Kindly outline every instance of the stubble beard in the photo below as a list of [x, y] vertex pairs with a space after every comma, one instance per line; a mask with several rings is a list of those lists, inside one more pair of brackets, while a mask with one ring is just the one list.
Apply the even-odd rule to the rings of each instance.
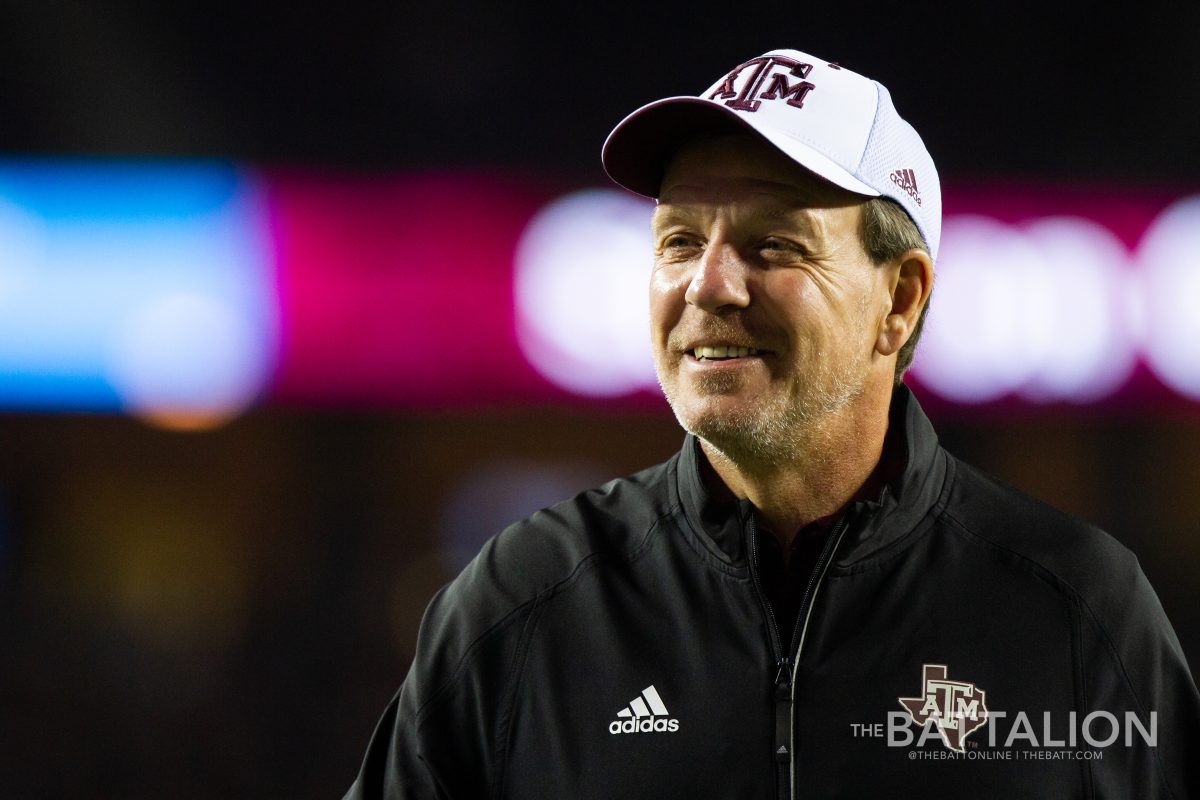
[[[659, 383], [681, 427], [713, 446], [733, 462], [747, 469], [767, 469], [816, 454], [813, 444], [821, 439], [827, 421], [863, 395], [866, 383], [866, 367], [855, 362], [831, 363], [820, 353], [815, 353], [814, 363], [825, 365], [791, 395], [773, 393], [770, 397], [756, 398], [731, 411], [719, 412], [709, 409], [688, 409], [686, 395], [677, 382], [664, 380], [664, 371], [660, 364], [658, 372]], [[695, 375], [695, 396], [702, 398], [732, 394], [738, 390], [742, 378], [728, 373]]]

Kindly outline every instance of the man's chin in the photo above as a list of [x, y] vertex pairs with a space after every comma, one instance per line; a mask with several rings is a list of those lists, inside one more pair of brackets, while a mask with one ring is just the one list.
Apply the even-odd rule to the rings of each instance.
[[660, 383], [679, 424], [686, 431], [704, 440], [720, 450], [732, 453], [751, 451], [760, 452], [771, 437], [771, 431], [779, 427], [771, 423], [771, 415], [761, 392], [749, 392], [738, 381], [724, 386], [705, 385], [680, 391], [679, 383]]
[[765, 424], [759, 415], [742, 406], [734, 410], [708, 408], [676, 411], [677, 418], [684, 429], [721, 450], [733, 453], [751, 449], [757, 451], [762, 449], [765, 430], [771, 426]]

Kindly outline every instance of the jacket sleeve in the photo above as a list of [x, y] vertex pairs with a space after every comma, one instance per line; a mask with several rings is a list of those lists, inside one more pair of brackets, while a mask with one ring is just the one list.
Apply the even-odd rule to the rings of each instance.
[[420, 749], [411, 718], [406, 720], [399, 712], [404, 692], [403, 686], [386, 709], [372, 736], [358, 776], [343, 800], [372, 800], [378, 798], [402, 798], [414, 800], [418, 798], [443, 798], [448, 796], [438, 788], [436, 777], [419, 755]]
[[[1084, 670], [1087, 713], [1098, 715], [1089, 726], [1086, 715], [1079, 721], [1082, 734], [1090, 730], [1092, 740], [1106, 740], [1114, 728], [1102, 712], [1113, 715], [1119, 723], [1119, 738], [1100, 749], [1103, 757], [1091, 763], [1096, 798], [1200, 798], [1200, 696], [1177, 638], [1156, 595], [1131, 553], [1109, 574], [1110, 584], [1104, 600], [1083, 609]], [[1130, 720], [1131, 714], [1142, 724], [1145, 734]]]
[[494, 795], [502, 780], [507, 727], [523, 644], [531, 631], [536, 592], [530, 591], [514, 566], [493, 539], [460, 575], [435, 595], [423, 617], [414, 659], [403, 685], [383, 715], [373, 735], [359, 774], [344, 800], [476, 800]]

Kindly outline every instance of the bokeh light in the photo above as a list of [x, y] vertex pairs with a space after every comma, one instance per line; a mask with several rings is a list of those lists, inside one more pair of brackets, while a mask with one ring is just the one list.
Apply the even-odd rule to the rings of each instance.
[[1177, 202], [1157, 219], [1145, 236], [1139, 254], [1149, 313], [1146, 319], [1145, 355], [1151, 367], [1163, 382], [1189, 398], [1200, 399], [1200, 240], [1200, 195]]
[[153, 418], [224, 419], [248, 407], [260, 393], [272, 370], [277, 336], [270, 239], [266, 205], [254, 179], [223, 163], [101, 162], [38, 161], [0, 165], [0, 236], [6, 241], [0, 267], [0, 406], [73, 410], [123, 410]]
[[651, 260], [649, 219], [653, 206], [649, 201], [616, 190], [588, 190], [564, 196], [543, 208], [524, 230], [515, 258], [515, 296], [518, 314], [518, 338], [523, 353], [542, 375], [559, 387], [584, 396], [608, 397], [628, 394], [656, 384], [650, 348], [647, 290]]

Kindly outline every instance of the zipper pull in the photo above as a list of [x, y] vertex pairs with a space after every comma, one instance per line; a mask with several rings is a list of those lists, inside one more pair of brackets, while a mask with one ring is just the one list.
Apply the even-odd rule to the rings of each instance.
[[776, 661], [777, 671], [774, 682], [775, 686], [777, 699], [783, 699], [790, 698], [790, 687], [792, 671], [791, 666], [791, 660], [789, 656], [785, 656]]

